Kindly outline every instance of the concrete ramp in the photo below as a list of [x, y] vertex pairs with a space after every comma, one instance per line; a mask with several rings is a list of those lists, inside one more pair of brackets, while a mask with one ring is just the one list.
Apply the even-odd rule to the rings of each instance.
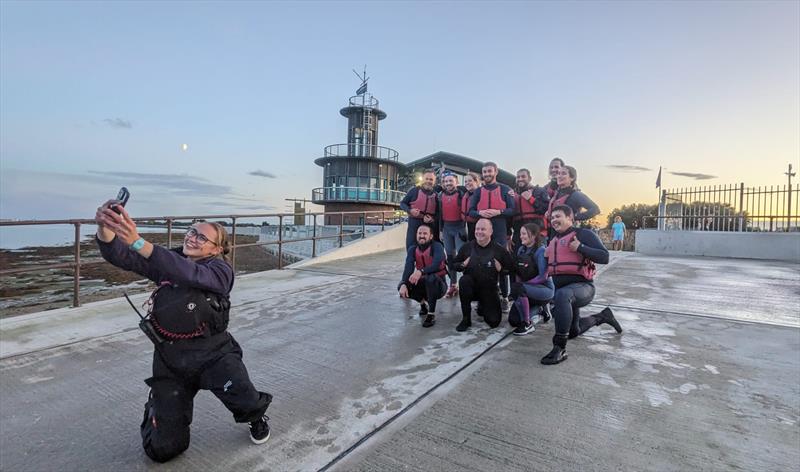
[[[243, 346], [246, 364], [256, 385], [276, 395], [270, 411], [274, 436], [263, 446], [250, 444], [246, 426], [235, 424], [229, 412], [207, 391], [196, 396], [191, 446], [183, 455], [163, 466], [152, 463], [141, 451], [138, 428], [146, 395], [152, 346], [135, 328], [135, 318], [124, 300], [23, 316], [0, 322], [0, 470], [262, 470], [267, 471], [366, 470], [797, 470], [800, 463], [800, 328], [765, 323], [790, 304], [798, 269], [792, 265], [749, 267], [746, 277], [728, 267], [729, 260], [700, 259], [696, 270], [719, 274], [711, 288], [748, 298], [726, 307], [674, 281], [662, 281], [651, 260], [636, 256], [619, 258], [599, 277], [597, 298], [614, 304], [626, 331], [620, 336], [603, 326], [568, 344], [570, 358], [560, 366], [542, 367], [537, 360], [549, 349], [552, 323], [521, 339], [507, 335], [508, 327], [491, 331], [478, 324], [466, 334], [453, 331], [460, 317], [456, 300], [442, 300], [437, 325], [422, 329], [414, 306], [397, 298], [396, 289], [403, 258], [401, 250], [300, 268], [239, 277], [233, 293], [231, 332]], [[655, 258], [657, 264], [692, 267], [692, 261]], [[696, 311], [708, 304], [714, 319]], [[772, 307], [773, 300], [785, 300], [783, 307]], [[750, 322], [724, 319], [734, 315]]]

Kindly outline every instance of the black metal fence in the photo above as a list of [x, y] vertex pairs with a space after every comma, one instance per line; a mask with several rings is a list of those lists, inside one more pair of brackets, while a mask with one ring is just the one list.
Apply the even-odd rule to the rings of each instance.
[[[168, 216], [133, 218], [136, 223], [158, 224], [166, 227], [168, 247], [172, 246], [174, 232], [181, 232], [180, 237], [190, 226], [180, 222], [213, 221], [220, 222], [229, 229], [231, 241], [231, 263], [235, 271], [236, 265], [236, 248], [277, 245], [277, 259], [278, 269], [282, 269], [284, 264], [284, 245], [306, 241], [311, 241], [311, 258], [318, 257], [318, 241], [325, 239], [338, 239], [338, 248], [344, 245], [345, 239], [364, 239], [367, 234], [366, 226], [380, 226], [380, 231], [384, 231], [386, 227], [400, 222], [405, 212], [391, 211], [352, 211], [348, 212], [325, 212], [297, 214], [289, 213]], [[22, 267], [0, 269], [0, 276], [58, 269], [73, 269], [73, 307], [80, 306], [80, 288], [81, 268], [93, 264], [106, 263], [102, 258], [81, 259], [81, 225], [95, 225], [94, 219], [72, 219], [70, 220], [38, 220], [0, 221], [0, 227], [13, 226], [72, 225], [74, 229], [74, 257], [72, 261], [50, 264], [37, 264]], [[269, 219], [277, 220], [277, 239], [236, 245], [237, 225], [242, 228], [241, 219]], [[284, 239], [284, 228], [292, 225], [285, 224], [285, 220], [292, 222], [301, 215], [311, 228], [311, 236], [292, 239]], [[334, 234], [323, 235], [317, 230], [324, 226], [338, 226], [338, 231]], [[327, 221], [338, 221], [338, 224], [318, 224], [318, 216], [324, 216]], [[347, 219], [360, 221], [359, 225], [344, 225]], [[345, 226], [357, 228], [350, 232], [345, 232]]]
[[661, 230], [759, 232], [779, 232], [800, 231], [800, 185], [781, 185], [748, 187], [743, 183], [738, 184], [684, 188], [663, 191], [659, 208], [658, 225]]

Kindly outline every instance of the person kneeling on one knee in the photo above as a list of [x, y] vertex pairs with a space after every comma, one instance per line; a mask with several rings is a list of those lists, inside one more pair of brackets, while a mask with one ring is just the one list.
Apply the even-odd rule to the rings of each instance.
[[435, 323], [435, 312], [437, 300], [443, 297], [447, 289], [444, 277], [446, 273], [445, 253], [443, 245], [439, 242], [433, 240], [432, 228], [426, 224], [421, 224], [417, 230], [416, 237], [416, 244], [408, 249], [402, 280], [398, 286], [398, 290], [400, 298], [410, 298], [420, 303], [419, 315], [424, 317], [422, 327], [432, 327]]
[[458, 271], [463, 271], [463, 275], [459, 280], [459, 295], [462, 312], [462, 320], [457, 327], [456, 331], [464, 331], [471, 326], [471, 302], [477, 300], [479, 312], [490, 327], [495, 328], [500, 324], [502, 313], [500, 296], [498, 292], [498, 279], [504, 274], [508, 273], [513, 264], [510, 255], [503, 246], [492, 241], [492, 224], [489, 219], [483, 218], [476, 223], [475, 234], [476, 239], [463, 245], [454, 259], [454, 264]]
[[109, 201], [98, 207], [95, 219], [97, 226], [96, 240], [102, 257], [113, 265], [145, 277], [159, 285], [148, 300], [147, 332], [154, 344], [152, 376], [144, 381], [150, 388], [140, 429], [144, 451], [154, 461], [165, 462], [179, 455], [189, 447], [194, 398], [199, 390], [210, 390], [232, 414], [235, 422], [249, 424], [251, 440], [258, 445], [266, 442], [271, 433], [265, 412], [273, 399], [271, 394], [257, 390], [251, 381], [242, 359], [242, 348], [227, 330], [230, 306], [229, 295], [234, 283], [234, 272], [227, 258], [231, 246], [225, 228], [218, 223], [201, 222], [189, 227], [185, 235], [182, 247], [172, 250], [154, 245], [140, 237], [135, 222], [118, 201]]
[[553, 279], [555, 288], [553, 316], [555, 323], [555, 332], [552, 350], [540, 360], [544, 364], [558, 364], [567, 358], [566, 347], [567, 339], [576, 337], [592, 327], [605, 323], [611, 325], [619, 334], [623, 330], [608, 307], [596, 314], [586, 317], [580, 317], [579, 309], [592, 301], [595, 291], [593, 280], [595, 272], [595, 263], [604, 264], [608, 263], [609, 253], [600, 240], [591, 230], [573, 227], [573, 210], [564, 204], [553, 208], [551, 215], [551, 227], [556, 231], [545, 252], [548, 265], [548, 273]]

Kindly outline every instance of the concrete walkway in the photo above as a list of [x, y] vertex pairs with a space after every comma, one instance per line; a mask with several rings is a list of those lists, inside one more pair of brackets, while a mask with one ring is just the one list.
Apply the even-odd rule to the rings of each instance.
[[[799, 269], [789, 264], [717, 259], [673, 259], [633, 256], [617, 259], [599, 278], [597, 299], [626, 307], [615, 310], [627, 331], [618, 336], [604, 326], [569, 344], [570, 359], [560, 366], [542, 367], [537, 361], [549, 348], [552, 324], [522, 338], [507, 336], [507, 328], [492, 331], [479, 326], [464, 334], [453, 331], [460, 317], [456, 301], [443, 301], [436, 327], [421, 329], [415, 307], [398, 299], [395, 290], [403, 255], [397, 251], [294, 270], [274, 271], [239, 278], [234, 289], [231, 331], [241, 344], [254, 382], [277, 397], [269, 411], [274, 436], [263, 447], [249, 444], [246, 426], [234, 424], [228, 411], [207, 391], [197, 396], [190, 449], [165, 466], [151, 463], [141, 451], [138, 430], [152, 348], [135, 327], [136, 318], [124, 300], [0, 320], [0, 469], [5, 470], [316, 470], [330, 466], [342, 470], [796, 470], [800, 465], [800, 315], [797, 300]], [[698, 283], [706, 272], [719, 276], [707, 285], [715, 297], [696, 290], [679, 276], [688, 266]], [[669, 278], [653, 268], [660, 264], [674, 269]], [[720, 319], [734, 315], [754, 322]]]

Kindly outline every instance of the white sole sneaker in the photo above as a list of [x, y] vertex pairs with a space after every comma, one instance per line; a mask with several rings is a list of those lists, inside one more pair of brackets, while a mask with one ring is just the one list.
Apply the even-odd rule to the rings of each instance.
[[271, 435], [271, 431], [270, 431], [265, 438], [259, 440], [255, 439], [251, 434], [250, 437], [250, 438], [253, 443], [258, 445], [263, 444], [268, 441]]

